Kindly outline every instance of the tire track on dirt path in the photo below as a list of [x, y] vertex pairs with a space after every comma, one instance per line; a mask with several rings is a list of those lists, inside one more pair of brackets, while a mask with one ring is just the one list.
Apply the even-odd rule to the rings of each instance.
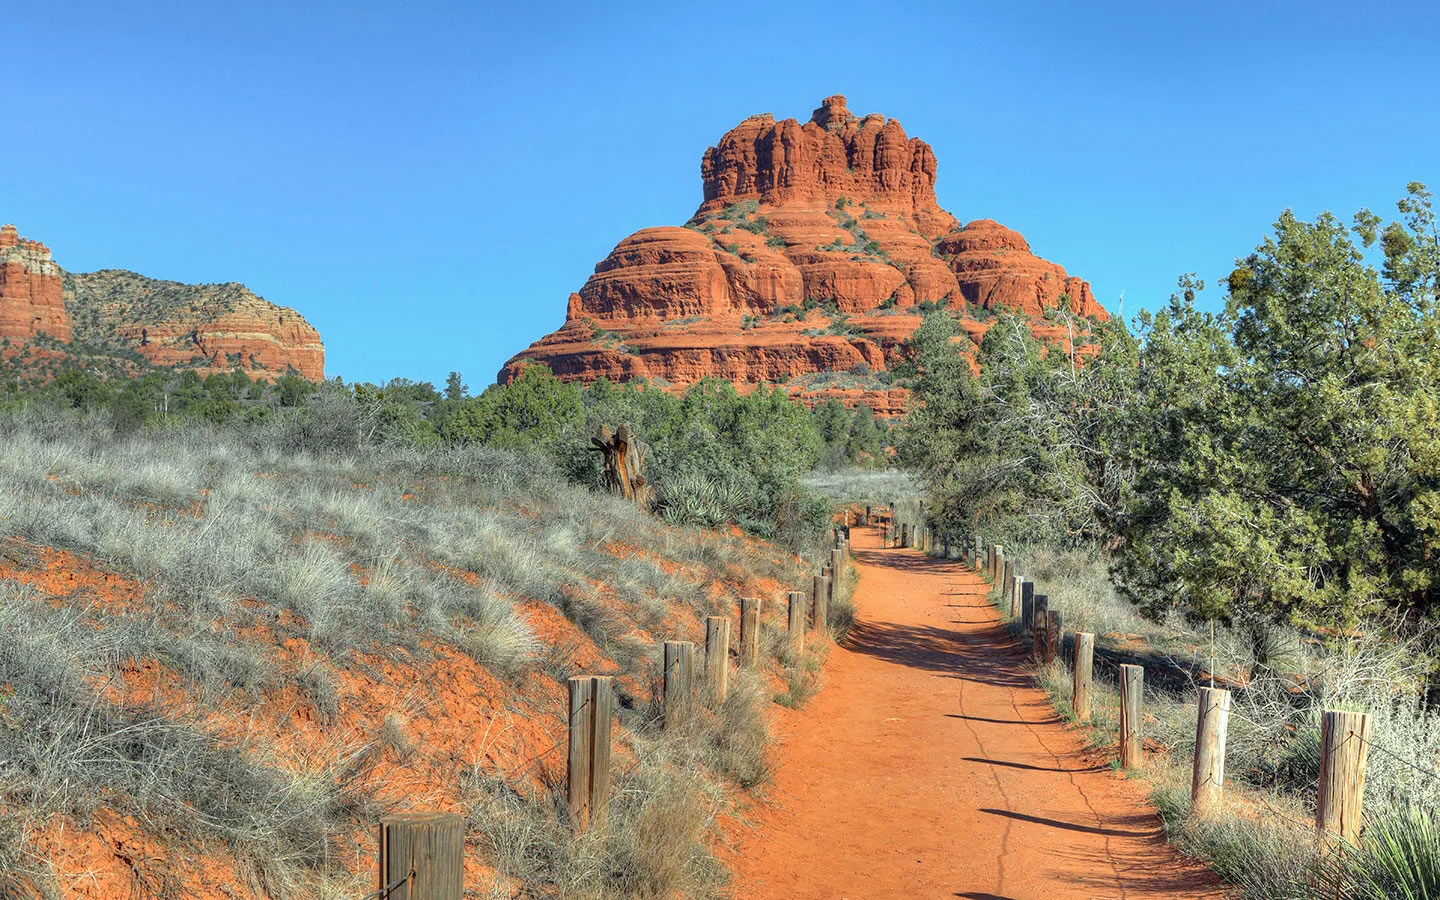
[[729, 829], [733, 895], [739, 898], [969, 898], [973, 900], [1203, 898], [1226, 896], [1214, 875], [1166, 845], [1142, 785], [1093, 762], [1096, 758], [1057, 719], [1043, 694], [1031, 684], [1031, 668], [985, 598], [986, 584], [966, 567], [906, 550], [882, 549], [874, 528], [851, 531], [860, 575], [857, 625], [826, 665], [825, 688], [798, 714], [784, 714], [778, 729], [777, 769], [769, 803], [749, 811], [755, 829], [736, 824]]

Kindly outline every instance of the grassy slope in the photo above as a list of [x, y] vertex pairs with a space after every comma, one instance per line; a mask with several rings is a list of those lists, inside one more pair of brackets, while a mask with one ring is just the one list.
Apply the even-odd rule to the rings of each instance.
[[[763, 708], [773, 687], [760, 677], [741, 677], [729, 703], [679, 739], [661, 741], [654, 724], [658, 640], [702, 640], [705, 614], [731, 615], [738, 595], [773, 597], [801, 578], [800, 562], [742, 536], [665, 526], [621, 503], [566, 483], [540, 462], [496, 451], [385, 451], [333, 456], [281, 454], [221, 432], [195, 430], [121, 438], [97, 423], [22, 418], [0, 421], [0, 510], [11, 536], [0, 545], [0, 795], [8, 813], [0, 827], [0, 881], [60, 896], [143, 888], [161, 897], [341, 897], [362, 894], [373, 872], [374, 820], [388, 810], [459, 809], [469, 818], [468, 883], [506, 897], [518, 878], [535, 889], [621, 895], [708, 892], [725, 877], [705, 846], [728, 794], [765, 780]], [[557, 798], [563, 778], [564, 677], [594, 671], [616, 674], [621, 694], [615, 827], [605, 840], [571, 840]], [[769, 604], [765, 627], [775, 629], [779, 604]]]

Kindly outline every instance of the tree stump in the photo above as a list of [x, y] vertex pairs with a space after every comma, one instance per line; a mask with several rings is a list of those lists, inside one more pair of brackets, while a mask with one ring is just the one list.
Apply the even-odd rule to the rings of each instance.
[[644, 467], [649, 455], [649, 446], [638, 439], [626, 424], [613, 431], [609, 426], [601, 426], [591, 441], [593, 451], [602, 453], [604, 458], [601, 480], [602, 487], [610, 493], [628, 500], [647, 513], [653, 505], [654, 492], [644, 475]]

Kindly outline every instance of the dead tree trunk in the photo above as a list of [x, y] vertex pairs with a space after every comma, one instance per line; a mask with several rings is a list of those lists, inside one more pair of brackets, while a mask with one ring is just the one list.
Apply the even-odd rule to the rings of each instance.
[[649, 446], [634, 436], [628, 425], [622, 425], [612, 432], [609, 426], [601, 426], [591, 439], [592, 451], [603, 453], [602, 486], [611, 493], [628, 499], [641, 509], [648, 512], [653, 504], [653, 490], [644, 476], [644, 466], [649, 454]]

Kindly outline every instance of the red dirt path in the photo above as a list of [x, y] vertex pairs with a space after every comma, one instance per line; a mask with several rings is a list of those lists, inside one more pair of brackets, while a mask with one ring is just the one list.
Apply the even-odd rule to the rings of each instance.
[[882, 549], [873, 528], [852, 530], [859, 572], [857, 624], [826, 666], [826, 688], [783, 731], [772, 803], [755, 814], [757, 829], [740, 831], [732, 862], [737, 898], [971, 898], [977, 900], [1092, 898], [1204, 898], [1226, 896], [1213, 874], [1172, 850], [1164, 841], [1143, 783], [1125, 780], [1060, 723], [1043, 693], [1032, 686], [1030, 666], [985, 599], [986, 584], [958, 563], [928, 558], [914, 551]]

